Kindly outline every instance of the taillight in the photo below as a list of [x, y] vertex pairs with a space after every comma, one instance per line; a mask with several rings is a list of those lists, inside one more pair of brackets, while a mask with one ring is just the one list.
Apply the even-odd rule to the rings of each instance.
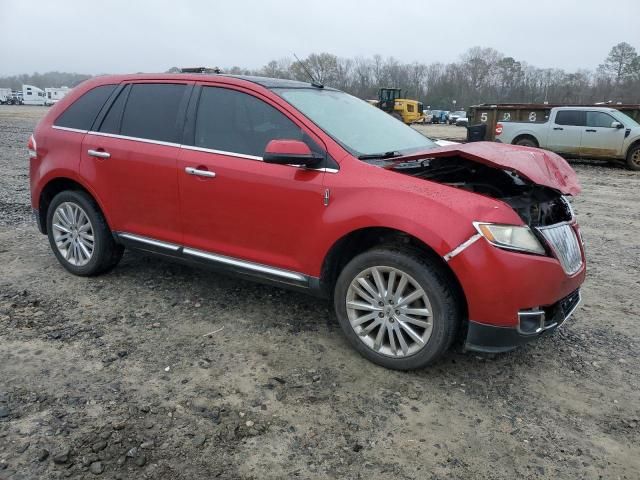
[[37, 147], [35, 139], [33, 135], [31, 135], [28, 142], [28, 149], [29, 157], [32, 158], [37, 158]]
[[495, 133], [496, 135], [500, 135], [502, 133], [503, 129], [503, 127], [501, 123], [497, 123], [495, 129]]

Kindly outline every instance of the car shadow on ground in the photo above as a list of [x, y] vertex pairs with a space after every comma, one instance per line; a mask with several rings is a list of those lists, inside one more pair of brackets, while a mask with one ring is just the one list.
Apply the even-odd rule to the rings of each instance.
[[[227, 300], [209, 305], [214, 310], [224, 309], [229, 317], [241, 319], [247, 312], [247, 305], [254, 305], [262, 311], [259, 325], [252, 325], [249, 320], [242, 325], [249, 330], [274, 328], [295, 335], [311, 332], [322, 332], [343, 345], [347, 344], [329, 300], [282, 288], [255, 282], [206, 268], [193, 266], [177, 260], [154, 256], [141, 251], [127, 250], [120, 264], [108, 276], [125, 282], [129, 279], [142, 284], [158, 278], [169, 279], [174, 293], [179, 295], [173, 302], [201, 303], [206, 309], [208, 301], [215, 297]], [[528, 362], [531, 348], [541, 348], [525, 345], [511, 352], [496, 354], [465, 351], [463, 343], [464, 327], [451, 349], [439, 360], [429, 367], [409, 373], [417, 376], [432, 375], [436, 370], [442, 373], [443, 369], [451, 369], [447, 375], [456, 377], [456, 371], [465, 377], [469, 368], [478, 368], [481, 364], [493, 363], [504, 364]]]

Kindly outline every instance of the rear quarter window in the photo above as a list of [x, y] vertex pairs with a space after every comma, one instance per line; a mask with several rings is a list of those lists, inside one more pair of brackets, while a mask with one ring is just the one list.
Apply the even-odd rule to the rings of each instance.
[[89, 130], [103, 105], [115, 89], [116, 85], [110, 85], [97, 86], [85, 93], [69, 106], [54, 122], [54, 126], [78, 129], [81, 130]]

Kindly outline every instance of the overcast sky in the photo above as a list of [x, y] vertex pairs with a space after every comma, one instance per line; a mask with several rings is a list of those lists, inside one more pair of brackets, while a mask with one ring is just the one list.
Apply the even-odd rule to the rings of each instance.
[[325, 51], [343, 57], [382, 55], [395, 57], [404, 62], [452, 62], [471, 46], [492, 47], [508, 55], [540, 67], [558, 67], [571, 71], [581, 68], [595, 69], [614, 44], [626, 40], [640, 50], [640, 0], [389, 0], [385, 1], [329, 0], [189, 0], [175, 1], [153, 0], [0, 0], [0, 76], [56, 70], [91, 74], [164, 71], [173, 66], [238, 66], [257, 68], [274, 59]]

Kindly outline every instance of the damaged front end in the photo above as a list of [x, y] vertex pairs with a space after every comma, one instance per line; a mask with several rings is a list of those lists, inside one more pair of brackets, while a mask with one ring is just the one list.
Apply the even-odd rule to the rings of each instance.
[[549, 187], [536, 184], [513, 172], [485, 165], [457, 156], [450, 157], [428, 158], [423, 160], [389, 164], [386, 168], [408, 175], [491, 197], [507, 203], [522, 219], [530, 227], [546, 226], [572, 220], [573, 213], [569, 203], [561, 193]]
[[426, 158], [399, 159], [379, 166], [404, 174], [493, 198], [503, 202], [516, 212], [526, 226], [494, 224], [476, 221], [474, 225], [478, 233], [445, 256], [447, 262], [481, 237], [498, 248], [557, 258], [566, 274], [570, 276], [576, 274], [583, 266], [581, 240], [571, 205], [563, 194], [580, 190], [577, 183], [566, 182], [567, 176], [563, 176], [563, 182], [554, 185], [554, 174], [548, 175], [541, 184], [531, 180], [527, 175], [511, 166], [471, 158], [458, 148], [446, 154], [442, 151]]
[[585, 279], [584, 248], [575, 216], [567, 197], [580, 191], [575, 174], [563, 159], [550, 152], [534, 149], [498, 148], [492, 156], [493, 148], [459, 145], [379, 164], [384, 169], [469, 192], [474, 195], [460, 196], [460, 201], [472, 203], [476, 194], [497, 200], [516, 213], [522, 222], [509, 215], [511, 224], [495, 223], [496, 216], [485, 219], [481, 213], [472, 223], [476, 230], [443, 256], [458, 279], [467, 300], [468, 322], [464, 344], [465, 349], [486, 352], [504, 352], [551, 332], [570, 317], [580, 301], [580, 286]]

